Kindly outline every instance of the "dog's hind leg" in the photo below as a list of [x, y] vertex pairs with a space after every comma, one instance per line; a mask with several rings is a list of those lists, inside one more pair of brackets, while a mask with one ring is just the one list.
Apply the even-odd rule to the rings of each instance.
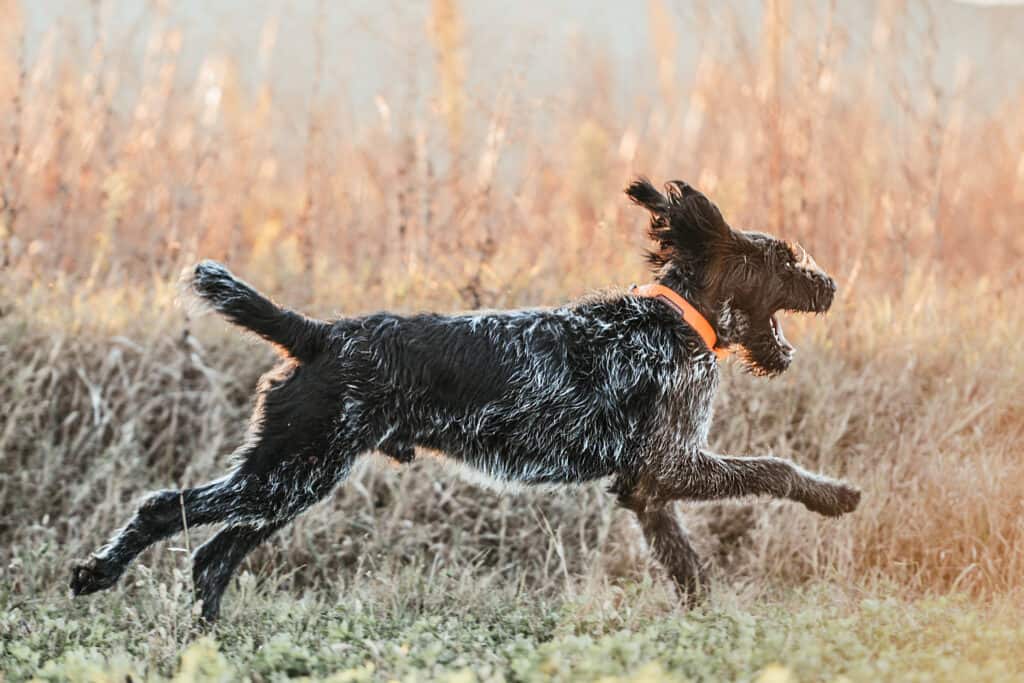
[[687, 608], [695, 606], [700, 599], [710, 593], [710, 583], [699, 557], [680, 522], [673, 502], [648, 499], [633, 494], [620, 497], [620, 503], [636, 515], [651, 554], [667, 572]]
[[328, 495], [340, 481], [347, 477], [355, 458], [354, 453], [340, 455], [334, 454], [326, 458], [299, 458], [284, 462], [266, 476], [262, 497], [265, 502], [259, 517], [236, 523], [231, 523], [196, 550], [193, 560], [193, 578], [197, 600], [202, 601], [202, 617], [207, 623], [218, 619], [222, 596], [233, 574], [247, 554], [304, 511]]
[[247, 554], [285, 525], [285, 522], [272, 522], [261, 526], [247, 525], [237, 525], [225, 527], [195, 551], [193, 562], [193, 581], [196, 597], [202, 604], [202, 618], [211, 624], [219, 615], [221, 598], [228, 585], [232, 575]]
[[[84, 562], [73, 567], [70, 587], [74, 595], [86, 595], [113, 586], [133, 559], [150, 545], [183, 530], [186, 523], [190, 527], [226, 521], [231, 529], [261, 530], [256, 534], [238, 532], [239, 544], [249, 538], [260, 538], [244, 549], [232, 545], [224, 559], [229, 560], [237, 554], [238, 559], [227, 564], [227, 578], [249, 550], [311, 505], [326, 496], [351, 468], [355, 455], [312, 458], [295, 456], [281, 460], [277, 467], [266, 473], [246, 473], [243, 467], [223, 479], [192, 489], [160, 491], [150, 495], [142, 502], [129, 522], [105, 545]], [[201, 557], [222, 562], [212, 554], [220, 544], [214, 543]]]
[[243, 487], [243, 483], [230, 476], [201, 486], [182, 490], [165, 490], [152, 493], [141, 502], [132, 518], [103, 546], [86, 561], [73, 566], [70, 587], [74, 595], [84, 595], [108, 588], [115, 584], [131, 561], [150, 545], [181, 531], [186, 523], [191, 527], [222, 521], [233, 506], [235, 500]]

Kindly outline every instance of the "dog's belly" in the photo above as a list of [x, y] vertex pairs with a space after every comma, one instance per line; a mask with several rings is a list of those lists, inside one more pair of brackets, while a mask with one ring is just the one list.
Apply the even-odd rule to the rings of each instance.
[[491, 454], [447, 454], [454, 460], [497, 482], [531, 485], [581, 483], [608, 476], [614, 473], [614, 468], [598, 459], [574, 457], [564, 454], [557, 454], [531, 458], [517, 457], [506, 452], [498, 452]]
[[621, 445], [603, 444], [612, 447], [601, 448], [592, 443], [569, 445], [550, 443], [518, 443], [514, 441], [473, 443], [474, 439], [451, 439], [452, 434], [440, 435], [420, 435], [415, 445], [441, 453], [453, 463], [458, 464], [470, 479], [478, 483], [506, 485], [511, 484], [537, 485], [581, 483], [609, 476], [617, 471], [624, 449]]

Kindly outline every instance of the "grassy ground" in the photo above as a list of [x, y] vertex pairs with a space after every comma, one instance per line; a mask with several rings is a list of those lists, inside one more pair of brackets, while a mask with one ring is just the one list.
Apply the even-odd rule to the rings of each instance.
[[679, 613], [649, 597], [659, 591], [648, 582], [628, 585], [608, 594], [563, 601], [543, 601], [504, 589], [467, 599], [436, 584], [432, 591], [395, 592], [388, 602], [373, 587], [343, 588], [298, 597], [279, 587], [260, 585], [251, 574], [243, 575], [237, 592], [246, 595], [244, 610], [236, 602], [224, 623], [211, 634], [193, 634], [184, 601], [188, 584], [144, 574], [123, 594], [75, 605], [60, 599], [17, 601], [6, 593], [0, 601], [4, 668], [9, 680], [35, 676], [43, 680], [229, 680], [245, 677], [258, 681], [298, 677], [328, 677], [332, 680], [557, 681], [625, 680], [636, 681], [1011, 681], [1024, 676], [1024, 632], [1019, 611], [1000, 611], [949, 598], [904, 602], [894, 599], [838, 599], [824, 592], [784, 592], [781, 597], [744, 606], [725, 600], [691, 613]]

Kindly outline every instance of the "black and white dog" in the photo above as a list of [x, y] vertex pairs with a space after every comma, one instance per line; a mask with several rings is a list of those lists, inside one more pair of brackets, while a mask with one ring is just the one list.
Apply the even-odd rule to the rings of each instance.
[[765, 234], [732, 230], [713, 203], [685, 182], [669, 182], [664, 195], [643, 178], [626, 189], [631, 199], [650, 211], [657, 286], [597, 296], [555, 309], [405, 317], [383, 313], [328, 323], [278, 307], [216, 262], [204, 261], [186, 274], [193, 294], [234, 323], [277, 345], [285, 361], [261, 380], [249, 439], [235, 454], [236, 465], [228, 475], [200, 487], [151, 493], [112, 540], [72, 571], [71, 590], [76, 596], [111, 587], [139, 552], [188, 525], [219, 524], [224, 527], [194, 553], [193, 577], [205, 620], [215, 620], [229, 579], [246, 554], [324, 496], [346, 477], [359, 455], [378, 450], [402, 462], [412, 461], [416, 447], [436, 450], [503, 483], [572, 484], [608, 477], [618, 502], [636, 514], [651, 549], [689, 603], [707, 588], [702, 566], [675, 516], [673, 501], [763, 495], [792, 499], [823, 515], [838, 515], [855, 510], [861, 494], [847, 484], [808, 473], [788, 461], [772, 457], [729, 457], [710, 452], [706, 446], [718, 376], [718, 355], [731, 350], [755, 374], [776, 375], [789, 367], [793, 351], [776, 320], [777, 311], [825, 312], [832, 303], [836, 284], [801, 250]]

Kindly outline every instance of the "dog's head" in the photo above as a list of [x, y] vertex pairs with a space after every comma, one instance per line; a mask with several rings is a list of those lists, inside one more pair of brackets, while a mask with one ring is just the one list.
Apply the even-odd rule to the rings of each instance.
[[765, 234], [731, 229], [714, 202], [683, 181], [668, 182], [663, 195], [645, 178], [639, 178], [625, 192], [635, 202], [651, 212], [650, 236], [659, 246], [649, 253], [649, 259], [658, 269], [658, 279], [684, 296], [705, 316], [715, 329], [721, 345], [738, 346], [740, 356], [751, 372], [762, 375], [775, 375], [787, 370], [795, 350], [785, 338], [777, 317], [779, 311], [823, 313], [831, 306], [836, 289], [834, 280], [820, 269], [802, 248]]

